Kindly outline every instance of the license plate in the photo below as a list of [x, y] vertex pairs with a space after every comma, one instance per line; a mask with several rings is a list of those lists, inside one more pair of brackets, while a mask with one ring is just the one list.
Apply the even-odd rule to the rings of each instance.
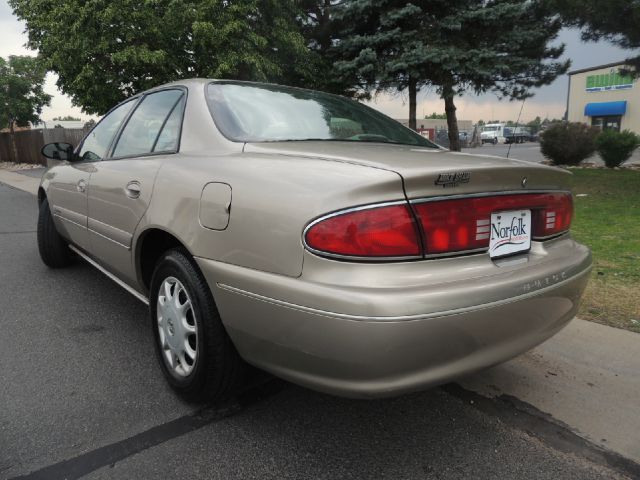
[[529, 250], [531, 245], [531, 210], [517, 210], [492, 213], [490, 227], [490, 243], [489, 248], [490, 258], [499, 257]]

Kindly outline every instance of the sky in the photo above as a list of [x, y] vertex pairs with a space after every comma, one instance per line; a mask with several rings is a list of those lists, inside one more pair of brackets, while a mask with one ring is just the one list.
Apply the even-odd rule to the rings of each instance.
[[[500, 101], [493, 93], [479, 96], [469, 94], [458, 98], [456, 102], [458, 119], [475, 121], [482, 120], [516, 120], [522, 107], [521, 121], [525, 122], [537, 117], [561, 118], [565, 112], [568, 80], [566, 75], [560, 77], [550, 85], [533, 90], [534, 97], [526, 100], [523, 106], [521, 102]], [[570, 70], [585, 68], [615, 62], [633, 56], [635, 52], [622, 49], [606, 41], [583, 43], [579, 31], [566, 29], [560, 33], [556, 43], [566, 43], [564, 58], [573, 61]], [[12, 55], [35, 55], [35, 52], [26, 48], [27, 37], [24, 31], [25, 25], [16, 18], [5, 0], [0, 0], [0, 31], [2, 35], [0, 43], [0, 56], [5, 57]], [[72, 105], [70, 98], [62, 94], [55, 85], [57, 78], [55, 74], [49, 73], [46, 79], [45, 91], [53, 96], [50, 106], [43, 109], [42, 120], [49, 121], [58, 116], [72, 115], [87, 120], [93, 117], [82, 112], [80, 108]], [[394, 118], [408, 118], [408, 103], [406, 95], [398, 95], [380, 95], [368, 104], [373, 107]], [[418, 96], [417, 114], [420, 118], [433, 112], [444, 113], [444, 105], [432, 89], [424, 89]]]

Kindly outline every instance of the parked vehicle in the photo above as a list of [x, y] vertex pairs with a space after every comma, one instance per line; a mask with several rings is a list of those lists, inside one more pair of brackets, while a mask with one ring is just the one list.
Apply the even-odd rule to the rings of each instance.
[[495, 123], [493, 124], [487, 124], [482, 127], [481, 136], [481, 140], [482, 144], [487, 143], [497, 144], [505, 142], [505, 133], [504, 131], [505, 125], [500, 123]]
[[470, 141], [471, 143], [472, 136], [469, 132], [465, 131], [460, 131], [458, 135], [460, 147], [463, 148], [468, 148], [470, 145]]
[[537, 132], [530, 132], [529, 135], [528, 141], [533, 142], [539, 142], [539, 133]]
[[513, 143], [520, 144], [518, 143], [523, 143], [529, 140], [530, 134], [526, 127], [504, 127], [504, 141], [506, 144]]
[[440, 129], [436, 131], [434, 142], [439, 146], [445, 148], [449, 148], [450, 146], [450, 142], [448, 134], [448, 130], [444, 129]]
[[448, 152], [391, 119], [357, 102], [324, 93], [267, 84], [197, 79], [175, 82], [139, 94], [112, 108], [77, 147], [61, 143], [45, 145], [43, 155], [60, 162], [45, 172], [39, 190], [38, 246], [43, 262], [52, 268], [69, 265], [76, 255], [83, 258], [149, 306], [150, 325], [160, 366], [171, 387], [188, 399], [222, 399], [233, 393], [241, 382], [246, 362], [298, 384], [334, 394], [357, 397], [387, 396], [422, 389], [506, 360], [533, 347], [555, 334], [574, 317], [591, 268], [591, 252], [570, 237], [572, 206], [568, 171], [521, 161]]

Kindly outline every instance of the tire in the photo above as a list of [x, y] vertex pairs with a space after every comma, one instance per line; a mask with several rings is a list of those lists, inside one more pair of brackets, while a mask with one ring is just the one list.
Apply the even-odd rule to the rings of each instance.
[[65, 267], [73, 263], [74, 256], [72, 251], [69, 249], [67, 241], [57, 232], [49, 206], [47, 198], [45, 198], [40, 205], [37, 227], [37, 238], [39, 253], [42, 260], [49, 268], [60, 268]]
[[498, 139], [494, 137], [493, 142], [492, 141], [493, 145], [497, 145], [498, 141]]
[[[223, 326], [210, 289], [197, 265], [184, 249], [173, 249], [164, 253], [156, 265], [152, 278], [149, 302], [150, 319], [156, 354], [164, 375], [171, 387], [184, 399], [191, 402], [209, 402], [218, 403], [229, 399], [237, 392], [244, 378], [245, 367]], [[190, 304], [183, 313], [171, 306], [177, 294], [177, 304], [184, 305]], [[169, 294], [164, 290], [169, 285]]]

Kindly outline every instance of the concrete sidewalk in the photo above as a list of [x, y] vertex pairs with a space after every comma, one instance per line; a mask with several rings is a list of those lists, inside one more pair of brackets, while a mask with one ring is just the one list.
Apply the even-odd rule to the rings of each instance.
[[0, 169], [0, 182], [10, 186], [27, 192], [36, 195], [40, 182], [40, 178], [35, 178], [12, 171], [3, 169]]
[[[464, 387], [487, 397], [506, 395], [514, 397], [549, 415], [589, 441], [640, 464], [640, 335], [630, 332], [576, 319], [561, 332], [537, 348], [504, 364], [457, 381]], [[0, 169], [0, 182], [33, 194], [37, 193], [39, 179]]]
[[571, 430], [595, 444], [618, 453], [640, 464], [640, 334], [580, 320], [575, 318], [563, 331], [535, 349], [506, 363], [463, 379], [458, 382], [466, 388], [487, 397], [509, 395], [529, 404], [550, 415], [556, 420], [569, 426]]

